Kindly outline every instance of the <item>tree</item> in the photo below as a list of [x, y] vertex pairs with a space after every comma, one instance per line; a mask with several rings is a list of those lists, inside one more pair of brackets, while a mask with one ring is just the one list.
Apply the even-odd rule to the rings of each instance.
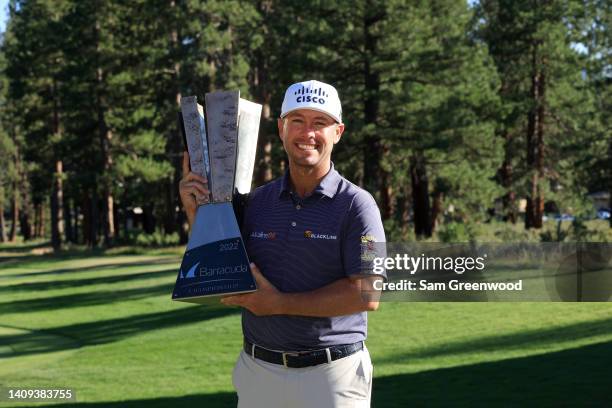
[[4, 44], [4, 50], [7, 60], [5, 72], [9, 80], [8, 93], [13, 116], [8, 120], [12, 122], [13, 129], [18, 128], [23, 134], [22, 140], [29, 140], [22, 147], [25, 158], [30, 164], [27, 169], [33, 187], [32, 196], [35, 207], [35, 236], [42, 236], [44, 229], [44, 210], [45, 196], [50, 196], [51, 210], [51, 233], [53, 248], [58, 251], [61, 247], [63, 236], [63, 180], [61, 107], [60, 96], [62, 60], [61, 51], [58, 47], [62, 37], [62, 27], [60, 22], [66, 2], [30, 1], [13, 1], [10, 6], [11, 16], [8, 35]]
[[[387, 225], [392, 229], [396, 222], [405, 223], [411, 200], [416, 236], [430, 236], [442, 209], [442, 199], [447, 198], [462, 208], [465, 218], [482, 202], [489, 200], [495, 188], [491, 181], [492, 165], [500, 152], [492, 136], [492, 112], [496, 105], [496, 74], [483, 46], [471, 40], [469, 34], [470, 13], [466, 5], [451, 1], [437, 1], [425, 4], [403, 1], [379, 2], [371, 0], [350, 3], [328, 2], [317, 7], [307, 6], [314, 18], [300, 27], [298, 37], [304, 36], [311, 40], [312, 46], [301, 52], [307, 52], [308, 58], [300, 62], [307, 67], [317, 64], [321, 72], [339, 87], [344, 104], [345, 118], [349, 121], [349, 131], [337, 153], [342, 159], [342, 169], [358, 176], [358, 181], [375, 194]], [[431, 205], [430, 185], [434, 186], [434, 206]], [[465, 173], [456, 172], [460, 163]], [[477, 177], [477, 182], [467, 183], [472, 177]]]
[[[610, 63], [612, 55], [612, 33], [609, 28], [612, 24], [612, 3], [596, 0], [574, 3], [569, 16], [573, 44], [583, 53], [586, 78], [589, 90], [593, 93], [593, 107], [586, 131], [588, 142], [582, 144], [589, 146], [585, 155], [577, 170], [581, 171], [581, 180], [585, 181], [590, 192], [608, 191], [611, 199], [607, 207], [612, 208], [612, 132], [610, 128], [612, 107], [612, 67]], [[612, 217], [608, 223], [612, 229]]]
[[567, 3], [539, 0], [510, 1], [500, 0], [480, 1], [479, 16], [483, 22], [480, 33], [496, 63], [502, 82], [500, 94], [504, 105], [497, 132], [505, 141], [505, 158], [498, 173], [500, 182], [507, 192], [504, 201], [509, 219], [513, 220], [516, 212], [514, 202], [516, 192], [527, 197], [525, 228], [541, 228], [546, 194], [552, 197], [566, 195], [568, 191], [575, 197], [583, 196], [585, 191], [579, 191], [584, 184], [575, 179], [574, 166], [584, 150], [582, 146], [576, 149], [576, 145], [583, 145], [592, 108], [592, 99], [582, 73], [583, 66], [580, 55], [571, 46], [571, 28], [567, 24], [569, 13]]

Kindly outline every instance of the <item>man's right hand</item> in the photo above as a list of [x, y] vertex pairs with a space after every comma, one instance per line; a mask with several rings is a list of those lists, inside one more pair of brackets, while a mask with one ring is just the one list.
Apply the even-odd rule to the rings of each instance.
[[184, 152], [183, 157], [183, 177], [179, 183], [179, 190], [181, 201], [185, 210], [190, 225], [192, 227], [196, 212], [198, 206], [209, 202], [210, 193], [208, 189], [207, 179], [190, 171], [189, 160], [189, 156], [187, 152]]

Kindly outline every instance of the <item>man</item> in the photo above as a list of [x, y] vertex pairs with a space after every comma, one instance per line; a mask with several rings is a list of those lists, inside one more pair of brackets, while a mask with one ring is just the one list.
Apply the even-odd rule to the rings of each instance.
[[[345, 127], [342, 122], [340, 101], [336, 89], [330, 85], [312, 80], [291, 85], [286, 92], [278, 125], [279, 135], [288, 157], [289, 167], [284, 176], [257, 189], [250, 195], [244, 218], [243, 234], [258, 290], [252, 293], [225, 297], [220, 302], [243, 307], [242, 323], [244, 336], [244, 346], [234, 370], [233, 381], [239, 396], [238, 406], [250, 408], [303, 407], [369, 407], [372, 381], [372, 364], [364, 342], [367, 332], [367, 311], [377, 310], [378, 301], [363, 296], [364, 290], [371, 289], [372, 272], [362, 267], [361, 243], [384, 242], [385, 238], [379, 211], [371, 195], [343, 178], [334, 168], [331, 158], [333, 147], [342, 137]], [[207, 191], [204, 179], [190, 173], [181, 182], [180, 192], [190, 223], [195, 216], [196, 200]]]

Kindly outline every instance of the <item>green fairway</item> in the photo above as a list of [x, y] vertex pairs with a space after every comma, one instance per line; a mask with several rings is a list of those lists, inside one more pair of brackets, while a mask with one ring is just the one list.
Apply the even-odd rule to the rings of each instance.
[[[28, 248], [0, 246], [0, 386], [28, 388], [70, 388], [76, 391], [78, 403], [56, 404], [52, 406], [139, 407], [235, 407], [236, 398], [231, 383], [231, 371], [242, 343], [239, 310], [220, 306], [202, 306], [171, 302], [170, 297], [180, 259], [180, 250], [142, 252], [138, 254], [72, 252], [62, 256], [36, 255]], [[368, 346], [375, 365], [374, 407], [506, 405], [556, 406], [561, 405], [604, 405], [610, 402], [609, 390], [612, 356], [612, 306], [608, 303], [383, 303], [378, 312], [370, 313]], [[20, 407], [34, 404], [6, 403], [0, 405]]]

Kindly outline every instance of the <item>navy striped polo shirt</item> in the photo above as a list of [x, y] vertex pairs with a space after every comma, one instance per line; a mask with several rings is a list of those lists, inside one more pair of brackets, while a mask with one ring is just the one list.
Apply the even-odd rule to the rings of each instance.
[[[264, 276], [280, 291], [291, 293], [309, 291], [319, 288], [345, 277], [362, 274], [360, 249], [362, 240], [385, 242], [385, 236], [378, 207], [370, 194], [347, 180], [336, 171], [332, 163], [330, 170], [310, 196], [301, 199], [292, 189], [288, 170], [284, 176], [254, 190], [249, 200], [244, 219], [243, 231], [250, 260], [258, 266]], [[257, 316], [244, 308], [242, 316], [243, 333], [248, 340], [255, 344], [274, 350], [299, 351], [357, 342], [365, 339], [367, 334], [367, 312], [335, 317], [307, 317], [287, 315]]]

